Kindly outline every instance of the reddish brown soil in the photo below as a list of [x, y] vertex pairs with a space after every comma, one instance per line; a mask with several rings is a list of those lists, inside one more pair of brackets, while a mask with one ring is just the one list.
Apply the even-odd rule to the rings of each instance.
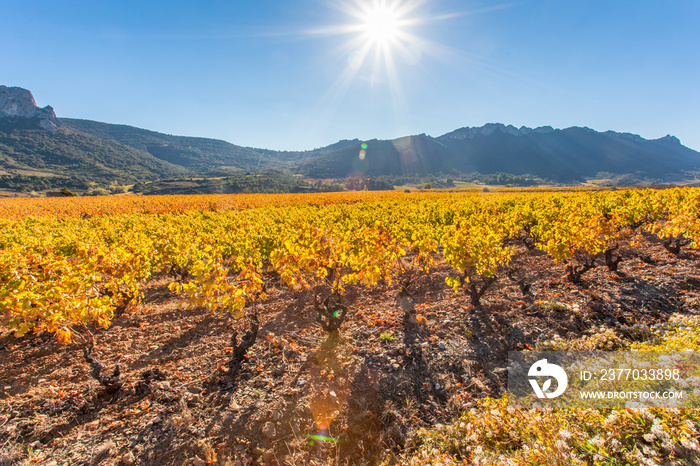
[[[245, 330], [247, 321], [216, 317], [201, 309], [183, 310], [166, 286], [171, 279], [161, 275], [146, 283], [144, 303], [115, 319], [112, 328], [94, 330], [94, 357], [109, 375], [118, 362], [124, 386], [113, 398], [92, 376], [82, 353], [86, 343], [79, 335], [71, 345], [59, 345], [51, 335], [37, 334], [18, 339], [5, 330], [0, 339], [0, 464], [196, 464], [342, 465], [373, 464], [402, 450], [417, 429], [449, 421], [473, 398], [500, 395], [506, 388], [505, 363], [508, 350], [524, 349], [555, 336], [577, 338], [593, 325], [617, 328], [623, 335], [628, 327], [664, 321], [673, 312], [696, 313], [700, 299], [699, 254], [685, 251], [679, 258], [668, 253], [654, 237], [646, 237], [639, 249], [648, 255], [645, 263], [636, 252], [625, 248], [619, 274], [611, 273], [602, 264], [586, 273], [579, 285], [564, 281], [564, 267], [540, 252], [517, 245], [513, 264], [532, 288], [527, 296], [503, 273], [477, 309], [469, 305], [468, 295], [454, 293], [444, 282], [450, 270], [442, 265], [431, 276], [421, 275], [409, 287], [415, 313], [407, 318], [397, 300], [398, 285], [349, 290], [345, 298], [350, 310], [339, 336], [326, 335], [317, 324], [309, 295], [290, 293], [270, 277], [271, 297], [259, 306], [262, 330], [240, 371], [228, 372], [232, 329]], [[578, 304], [581, 312], [550, 303]]]

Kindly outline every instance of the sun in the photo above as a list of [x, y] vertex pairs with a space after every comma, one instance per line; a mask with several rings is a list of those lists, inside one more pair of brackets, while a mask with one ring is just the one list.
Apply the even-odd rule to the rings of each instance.
[[376, 4], [366, 11], [364, 21], [364, 31], [367, 37], [372, 43], [379, 44], [384, 44], [388, 42], [396, 40], [399, 34], [400, 19], [397, 9], [384, 5], [378, 5]]
[[[350, 37], [340, 45], [334, 55], [346, 61], [335, 82], [323, 97], [322, 115], [330, 115], [336, 113], [347, 94], [353, 85], [366, 86], [389, 95], [394, 112], [398, 115], [407, 112], [407, 100], [403, 90], [402, 80], [408, 67], [419, 67], [423, 58], [434, 49], [434, 44], [416, 34], [422, 24], [433, 20], [420, 12], [428, 0], [328, 0], [341, 12], [349, 17], [347, 23], [339, 28], [323, 29], [313, 33], [326, 35], [345, 34]], [[411, 77], [416, 78], [415, 72]]]

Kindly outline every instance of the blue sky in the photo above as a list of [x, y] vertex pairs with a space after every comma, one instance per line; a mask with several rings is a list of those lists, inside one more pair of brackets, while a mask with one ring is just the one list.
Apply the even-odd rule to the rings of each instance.
[[120, 1], [28, 0], [4, 3], [1, 32], [0, 84], [31, 89], [39, 105], [53, 105], [58, 115], [131, 125], [172, 134], [219, 138], [244, 146], [295, 150], [317, 148], [345, 138], [384, 139], [421, 133], [437, 136], [464, 126], [480, 126], [488, 122], [532, 126], [588, 126], [594, 129], [633, 132], [649, 139], [674, 134], [686, 145], [700, 151], [700, 1], [612, 1], [534, 0], [517, 2], [436, 0], [395, 2], [395, 27], [384, 49], [363, 34], [364, 16], [356, 12], [379, 0]]

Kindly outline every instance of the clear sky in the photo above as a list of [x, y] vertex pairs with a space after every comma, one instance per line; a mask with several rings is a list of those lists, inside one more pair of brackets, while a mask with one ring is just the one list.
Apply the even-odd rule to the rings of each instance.
[[4, 2], [0, 24], [0, 84], [31, 89], [39, 106], [52, 105], [59, 116], [126, 124], [171, 134], [220, 138], [243, 146], [295, 150], [325, 146], [341, 139], [385, 139], [423, 132], [435, 137], [463, 126], [479, 126], [491, 122], [530, 126], [588, 126], [594, 129], [632, 132], [651, 139], [673, 134], [687, 146], [700, 151], [700, 2], [696, 0], [529, 0], [513, 2], [458, 0], [293, 0], [112, 1], [90, 0], [28, 0]]

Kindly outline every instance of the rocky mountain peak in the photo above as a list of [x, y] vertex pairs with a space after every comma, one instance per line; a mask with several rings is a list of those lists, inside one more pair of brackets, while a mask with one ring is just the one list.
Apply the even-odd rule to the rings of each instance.
[[43, 108], [39, 108], [36, 103], [32, 94], [29, 90], [18, 87], [8, 87], [0, 84], [0, 118], [19, 118], [38, 119], [38, 123], [41, 128], [50, 131], [56, 131], [58, 122], [55, 112], [51, 106], [47, 106]]
[[533, 133], [540, 134], [545, 134], [556, 131], [550, 126], [544, 126], [533, 129], [525, 126], [518, 128], [512, 125], [506, 125], [499, 123], [488, 123], [481, 127], [467, 127], [461, 128], [436, 138], [444, 140], [451, 139], [451, 140], [472, 139], [479, 136], [489, 136], [495, 132], [499, 132], [513, 136], [522, 136]]
[[679, 145], [681, 144], [680, 140], [676, 137], [669, 134], [667, 134], [667, 135], [661, 138], [657, 139], [657, 141], [669, 143]]

